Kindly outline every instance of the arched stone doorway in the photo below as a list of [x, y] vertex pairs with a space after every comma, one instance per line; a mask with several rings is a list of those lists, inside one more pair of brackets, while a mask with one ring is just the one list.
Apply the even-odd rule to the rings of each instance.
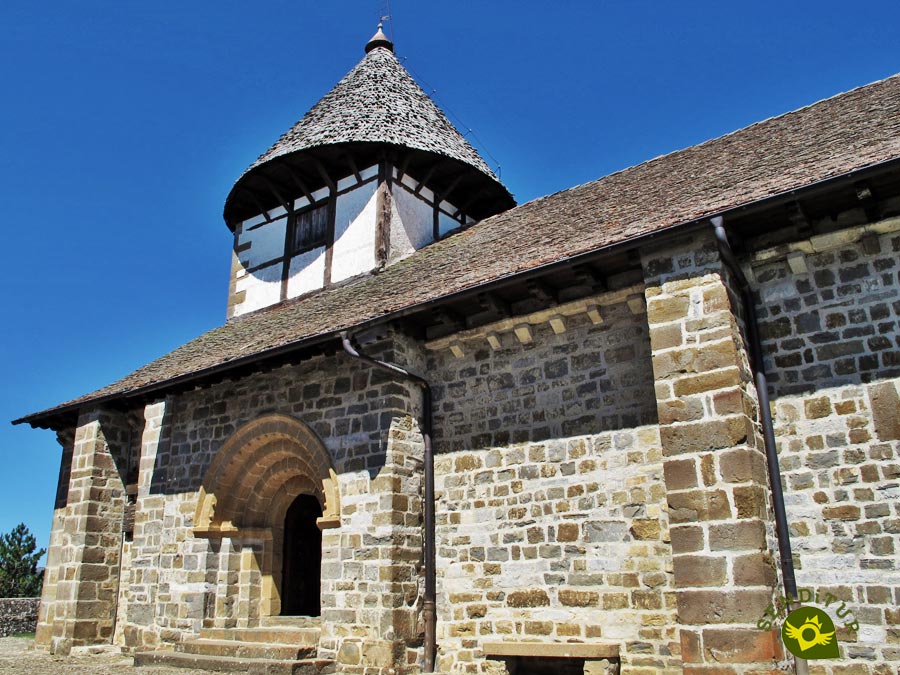
[[[339, 504], [336, 477], [329, 454], [323, 444], [305, 424], [286, 415], [269, 415], [246, 424], [235, 432], [217, 453], [205, 474], [195, 513], [194, 535], [212, 540], [210, 549], [218, 570], [209, 570], [216, 580], [215, 599], [206, 605], [214, 626], [254, 626], [262, 617], [283, 614], [319, 615], [319, 584], [309, 579], [313, 569], [318, 579], [321, 562], [321, 529], [339, 526]], [[298, 576], [286, 567], [297, 562], [298, 556], [304, 558], [305, 574], [302, 592], [297, 590]]]

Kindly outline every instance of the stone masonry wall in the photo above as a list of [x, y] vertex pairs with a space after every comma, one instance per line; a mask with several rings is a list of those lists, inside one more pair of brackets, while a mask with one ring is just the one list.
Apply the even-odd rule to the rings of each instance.
[[491, 672], [495, 665], [485, 660], [481, 644], [486, 641], [607, 642], [621, 647], [622, 673], [663, 672], [680, 664], [667, 515], [658, 430], [650, 426], [472, 452], [447, 453], [436, 460], [438, 570], [439, 670], [454, 672]]
[[[900, 317], [900, 221], [893, 220], [760, 253], [751, 261], [762, 302], [763, 326], [772, 397], [798, 586], [838, 598], [827, 609], [835, 621], [842, 658], [816, 663], [810, 671], [821, 675], [895, 673], [900, 659], [900, 569], [896, 560], [900, 549]], [[857, 631], [846, 627], [853, 618], [859, 623]]]
[[621, 647], [622, 673], [660, 672], [680, 665], [665, 494], [645, 315], [621, 302], [603, 307], [603, 322], [596, 326], [585, 313], [568, 317], [559, 335], [546, 324], [532, 326], [532, 340], [523, 346], [512, 332], [493, 336], [500, 344], [495, 350], [476, 337], [464, 343], [460, 359], [448, 349], [430, 352], [427, 372], [434, 383], [436, 456], [439, 670], [453, 672], [493, 672], [502, 665], [485, 655], [485, 642], [601, 642]]
[[900, 375], [900, 219], [891, 219], [871, 227], [885, 231], [880, 235], [869, 229], [860, 228], [848, 234], [839, 233], [758, 253], [751, 262], [760, 300], [758, 313], [770, 385], [775, 395], [795, 394], [838, 385], [873, 381]]
[[35, 632], [37, 623], [40, 598], [0, 598], [0, 637], [5, 637], [14, 634]]
[[[408, 657], [396, 644], [417, 641], [417, 579], [421, 547], [420, 517], [421, 439], [417, 422], [421, 407], [419, 389], [341, 352], [186, 393], [147, 407], [134, 539], [131, 549], [125, 642], [131, 646], [149, 646], [179, 639], [183, 633], [196, 633], [215, 611], [237, 612], [247, 621], [245, 606], [229, 608], [215, 600], [224, 588], [252, 602], [255, 590], [246, 586], [259, 566], [257, 544], [194, 537], [193, 520], [203, 476], [221, 446], [243, 425], [265, 414], [286, 414], [308, 425], [325, 444], [338, 477], [341, 506], [341, 527], [323, 531], [322, 656], [336, 658], [344, 641], [373, 640], [368, 660], [388, 668]], [[367, 348], [380, 357], [421, 368], [414, 346], [406, 345], [401, 335]], [[346, 648], [340, 655], [345, 671], [351, 671], [360, 649]], [[373, 644], [386, 637], [390, 645]]]
[[584, 313], [566, 319], [567, 331], [556, 335], [547, 323], [534, 327], [532, 342], [522, 346], [512, 332], [498, 335], [500, 349], [491, 349], [486, 341], [465, 344], [467, 355], [458, 360], [448, 349], [429, 353], [428, 369], [435, 399], [435, 445], [436, 453], [506, 446], [511, 443], [534, 442], [555, 438], [566, 438], [656, 422], [656, 409], [651, 397], [652, 379], [645, 313], [634, 314], [624, 302], [602, 307], [604, 322], [595, 326]]

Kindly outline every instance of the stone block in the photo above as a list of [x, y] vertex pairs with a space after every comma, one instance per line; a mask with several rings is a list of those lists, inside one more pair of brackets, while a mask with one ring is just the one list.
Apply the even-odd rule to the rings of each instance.
[[549, 597], [544, 589], [532, 589], [524, 591], [514, 591], [507, 596], [507, 605], [511, 607], [532, 607], [549, 606], [550, 602]]
[[694, 490], [689, 492], [669, 494], [668, 501], [670, 512], [670, 523], [690, 523], [699, 521], [728, 519], [732, 517], [731, 509], [726, 492], [719, 490], [711, 491], [703, 490]]
[[854, 521], [859, 519], [860, 515], [860, 508], [856, 505], [845, 504], [843, 505], [823, 508], [822, 513], [826, 519], [833, 520]]
[[688, 458], [684, 459], [673, 459], [667, 460], [663, 465], [663, 474], [665, 477], [667, 490], [685, 490], [690, 488], [697, 487], [697, 466], [693, 458]]
[[744, 416], [740, 415], [697, 422], [667, 426], [663, 426], [660, 430], [660, 434], [664, 455], [669, 456], [690, 453], [696, 453], [725, 448], [730, 448], [745, 443], [749, 434], [748, 421]]
[[828, 397], [823, 396], [810, 399], [804, 402], [804, 408], [805, 416], [809, 419], [818, 419], [828, 417], [832, 412], [831, 403]]
[[656, 541], [660, 539], [661, 533], [661, 527], [658, 520], [650, 519], [638, 519], [633, 521], [630, 530], [633, 537], [638, 540], [651, 540]]
[[723, 452], [719, 458], [719, 464], [720, 474], [726, 482], [733, 483], [755, 482], [766, 485], [767, 477], [765, 459], [762, 453], [752, 448], [740, 448]]
[[702, 631], [703, 648], [705, 660], [712, 663], [746, 663], [769, 662], [780, 659], [783, 655], [780, 636], [776, 631], [763, 631], [752, 629], [731, 628], [727, 629], [706, 629]]
[[764, 550], [767, 545], [764, 524], [758, 520], [750, 520], [723, 524], [711, 525], [709, 532], [709, 542], [710, 550], [715, 551]]
[[771, 601], [771, 592], [767, 589], [754, 590], [743, 589], [734, 591], [714, 590], [686, 590], [677, 592], [678, 617], [683, 624], [693, 625], [738, 623], [755, 624]]
[[663, 296], [650, 299], [647, 308], [647, 315], [648, 323], [652, 325], [656, 324], [672, 322], [687, 317], [690, 309], [690, 297], [686, 295]]
[[599, 593], [591, 591], [584, 591], [568, 589], [560, 589], [558, 592], [558, 597], [561, 604], [571, 607], [584, 607], [597, 606], [599, 599]]
[[673, 553], [677, 554], [698, 551], [704, 549], [704, 530], [702, 527], [693, 525], [685, 525], [683, 526], [674, 526], [670, 528], [670, 536]]
[[702, 401], [698, 398], [680, 398], [658, 402], [657, 409], [659, 423], [663, 425], [679, 422], [695, 421], [703, 418], [704, 412]]
[[740, 370], [736, 365], [709, 372], [700, 372], [696, 374], [685, 375], [674, 381], [673, 393], [676, 397], [680, 397], [740, 386], [741, 382]]
[[575, 523], [562, 523], [557, 526], [557, 541], [562, 542], [570, 542], [577, 541], [579, 533], [579, 525]]
[[876, 435], [881, 442], [900, 439], [900, 396], [895, 385], [891, 382], [878, 383], [867, 388]]
[[588, 521], [583, 524], [584, 538], [586, 542], [594, 543], [603, 542], [617, 542], [624, 541], [628, 534], [627, 523], [619, 521]]
[[699, 663], [703, 661], [699, 631], [690, 630], [686, 628], [682, 628], [679, 633], [681, 650], [681, 655], [683, 663]]
[[742, 519], [749, 518], [766, 518], [768, 501], [767, 500], [767, 492], [761, 485], [752, 485], [735, 487], [733, 492], [735, 507], [737, 511], [737, 517]]
[[776, 580], [775, 566], [770, 554], [765, 552], [735, 556], [732, 563], [734, 584], [741, 586], [765, 586], [774, 587]]
[[719, 586], [725, 583], [727, 576], [727, 560], [723, 557], [718, 557], [699, 555], [676, 555], [673, 560], [673, 566], [675, 582], [678, 587], [698, 587]]
[[551, 635], [553, 631], [553, 623], [550, 621], [524, 621], [524, 633], [527, 635], [538, 635], [542, 636]]

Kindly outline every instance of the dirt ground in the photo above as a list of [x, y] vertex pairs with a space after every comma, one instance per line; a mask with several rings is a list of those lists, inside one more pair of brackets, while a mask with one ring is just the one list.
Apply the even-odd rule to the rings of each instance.
[[64, 657], [52, 656], [42, 650], [34, 650], [32, 639], [7, 637], [0, 639], [0, 675], [214, 675], [210, 671], [152, 666], [135, 668], [131, 657], [120, 654], [81, 654]]

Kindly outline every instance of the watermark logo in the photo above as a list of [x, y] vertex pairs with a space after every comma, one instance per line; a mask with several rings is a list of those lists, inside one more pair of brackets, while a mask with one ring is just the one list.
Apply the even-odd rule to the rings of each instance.
[[790, 613], [786, 618], [782, 627], [782, 639], [787, 649], [796, 656], [806, 659], [826, 659], [839, 657], [839, 651], [835, 636], [835, 628], [831, 619], [823, 610], [813, 607], [802, 607]]
[[[820, 592], [807, 589], [799, 589], [796, 600], [788, 597], [776, 597], [756, 624], [760, 630], [769, 630], [782, 618], [781, 633], [784, 645], [794, 655], [807, 660], [836, 658], [840, 657], [834, 621], [824, 610], [809, 604], [819, 605], [832, 610], [839, 619], [844, 621], [843, 628], [855, 632], [859, 630], [859, 624], [849, 607], [832, 594], [825, 591], [820, 597]], [[791, 606], [802, 605], [792, 611]]]

